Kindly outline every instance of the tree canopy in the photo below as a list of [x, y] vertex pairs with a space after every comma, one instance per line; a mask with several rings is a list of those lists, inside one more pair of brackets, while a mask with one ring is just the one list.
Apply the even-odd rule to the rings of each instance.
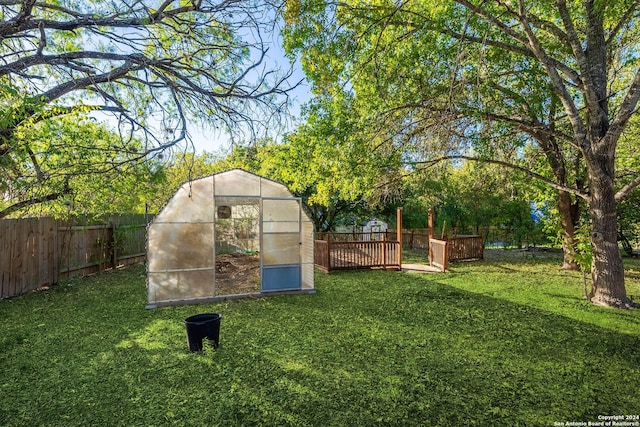
[[314, 81], [317, 93], [351, 92], [359, 115], [366, 118], [370, 135], [386, 134], [386, 144], [413, 154], [406, 161], [417, 169], [448, 159], [480, 160], [516, 169], [557, 190], [566, 234], [573, 233], [580, 200], [586, 206], [590, 220], [594, 289], [590, 296], [595, 303], [624, 307], [631, 305], [624, 288], [622, 263], [616, 242], [616, 205], [640, 183], [640, 172], [622, 179], [615, 169], [619, 140], [629, 129], [629, 122], [636, 110], [640, 96], [638, 0], [478, 1], [469, 0], [390, 2], [365, 3], [354, 1], [301, 0], [287, 3], [287, 47], [292, 54], [299, 54], [308, 76]]
[[[288, 71], [282, 72], [265, 63], [268, 47], [264, 37], [275, 28], [277, 5], [266, 2], [187, 0], [139, 0], [112, 2], [97, 0], [2, 0], [0, 4], [0, 171], [5, 182], [30, 181], [32, 187], [42, 187], [42, 192], [35, 197], [14, 201], [21, 204], [54, 199], [67, 191], [64, 178], [58, 188], [45, 184], [49, 176], [43, 172], [51, 158], [43, 142], [23, 137], [41, 123], [58, 120], [67, 114], [90, 115], [100, 118], [111, 117], [110, 125], [120, 138], [111, 151], [119, 153], [118, 158], [104, 159], [108, 163], [143, 160], [172, 147], [185, 148], [188, 144], [188, 124], [199, 120], [209, 126], [257, 134], [261, 125], [265, 129], [276, 124], [287, 103]], [[140, 143], [132, 152], [131, 141], [137, 138]], [[44, 139], [56, 136], [40, 135]]]
[[[0, 193], [4, 195], [4, 200], [0, 199], [0, 213], [5, 216], [17, 213], [35, 215], [46, 215], [59, 217], [82, 214], [97, 215], [107, 212], [115, 213], [144, 212], [145, 206], [153, 191], [152, 183], [162, 176], [162, 169], [157, 161], [145, 161], [135, 160], [144, 150], [140, 139], [132, 139], [123, 147], [120, 136], [95, 121], [78, 114], [68, 114], [55, 120], [47, 120], [35, 124], [26, 131], [17, 132], [14, 137], [16, 142], [33, 150], [32, 156], [37, 157], [30, 166], [27, 162], [13, 165], [12, 173], [0, 175]], [[37, 170], [31, 165], [37, 164]]]

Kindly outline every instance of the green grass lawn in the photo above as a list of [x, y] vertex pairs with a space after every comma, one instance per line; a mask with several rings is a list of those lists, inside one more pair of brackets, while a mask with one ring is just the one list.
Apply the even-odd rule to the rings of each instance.
[[[141, 426], [183, 425], [362, 426], [376, 425], [423, 426], [552, 426], [557, 422], [594, 422], [601, 415], [640, 415], [640, 311], [622, 311], [594, 306], [582, 299], [582, 279], [577, 273], [559, 271], [558, 254], [517, 253], [508, 258], [487, 254], [487, 261], [454, 263], [447, 274], [413, 274], [381, 271], [316, 274], [316, 295], [287, 296], [231, 301], [206, 305], [145, 310], [145, 268], [137, 267], [66, 282], [49, 290], [0, 302], [0, 426], [60, 425]], [[220, 348], [198, 354], [187, 351], [184, 318], [204, 311], [223, 314]], [[640, 300], [639, 263], [628, 263], [628, 292]]]

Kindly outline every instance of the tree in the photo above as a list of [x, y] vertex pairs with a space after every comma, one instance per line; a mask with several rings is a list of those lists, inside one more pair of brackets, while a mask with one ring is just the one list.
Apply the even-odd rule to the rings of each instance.
[[[615, 172], [617, 145], [637, 107], [640, 96], [640, 74], [638, 70], [639, 0], [476, 1], [468, 0], [398, 2], [383, 1], [370, 6], [357, 2], [334, 3], [310, 0], [294, 2], [286, 10], [288, 48], [292, 52], [300, 52], [309, 75], [319, 87], [352, 90], [362, 111], [370, 111], [370, 123], [383, 123], [408, 144], [423, 144], [425, 157], [414, 164], [427, 165], [445, 159], [474, 159], [518, 169], [556, 189], [566, 234], [572, 233], [570, 223], [576, 220], [570, 209], [578, 198], [583, 200], [589, 213], [593, 257], [592, 270], [593, 288], [590, 298], [594, 303], [618, 307], [632, 307], [625, 290], [623, 265], [617, 243], [616, 205], [640, 183], [638, 172], [623, 184]], [[546, 164], [544, 171], [533, 169], [523, 162], [523, 149], [533, 145]], [[313, 27], [324, 24], [324, 33], [314, 37]]]
[[[106, 159], [111, 162], [144, 160], [172, 147], [186, 149], [189, 141], [188, 123], [200, 120], [232, 132], [245, 131], [255, 135], [261, 127], [273, 127], [286, 104], [287, 74], [269, 68], [265, 62], [268, 48], [262, 37], [272, 30], [276, 20], [275, 5], [262, 2], [198, 0], [139, 0], [112, 2], [97, 0], [76, 1], [68, 0], [0, 0], [0, 171], [9, 181], [26, 180], [44, 189], [37, 197], [19, 200], [9, 211], [15, 213], [15, 207], [59, 199], [70, 189], [47, 186], [48, 175], [42, 173], [50, 159], [49, 153], [40, 150], [20, 135], [31, 132], [40, 123], [58, 119], [70, 113], [112, 118], [111, 125], [121, 136], [119, 160]], [[134, 155], [125, 148], [134, 135], [142, 141], [142, 147]]]
[[68, 114], [63, 116], [37, 123], [25, 131], [16, 132], [13, 139], [18, 146], [29, 147], [34, 157], [38, 155], [38, 161], [28, 162], [29, 154], [23, 153], [24, 161], [14, 163], [10, 171], [0, 176], [0, 193], [4, 195], [0, 203], [0, 217], [14, 214], [27, 215], [48, 215], [58, 217], [82, 214], [94, 215], [106, 213], [144, 212], [145, 204], [151, 196], [152, 185], [161, 175], [161, 170], [154, 166], [154, 162], [139, 158], [144, 149], [140, 140], [132, 139], [123, 145], [121, 138], [103, 125], [78, 114]]
[[210, 153], [205, 153], [181, 152], [176, 154], [169, 159], [165, 159], [161, 162], [157, 162], [157, 169], [160, 179], [155, 180], [152, 185], [152, 191], [153, 197], [149, 202], [149, 211], [155, 213], [159, 212], [175, 193], [184, 183], [222, 171], [227, 168], [223, 161], [223, 156]]
[[337, 97], [320, 97], [303, 107], [304, 122], [293, 132], [286, 134], [280, 143], [268, 138], [257, 140], [251, 145], [237, 144], [227, 156], [218, 158], [197, 156], [189, 156], [167, 168], [167, 176], [181, 176], [183, 183], [193, 175], [198, 176], [204, 168], [212, 172], [238, 167], [283, 183], [302, 201], [312, 217], [317, 231], [332, 230], [340, 217], [358, 211], [365, 211], [372, 206], [379, 206], [392, 191], [388, 185], [384, 185], [383, 173], [391, 174], [401, 166], [396, 152], [386, 157], [378, 153], [368, 153], [366, 144], [355, 130], [359, 124], [359, 118], [352, 114], [349, 99]]
[[286, 183], [293, 192], [302, 197], [311, 213], [317, 230], [322, 231], [332, 230], [340, 216], [358, 211], [380, 207], [392, 194], [397, 194], [400, 182], [387, 186], [385, 177], [397, 174], [401, 166], [399, 153], [380, 150], [371, 153], [368, 140], [363, 139], [359, 130], [363, 123], [351, 104], [349, 97], [333, 96], [319, 96], [306, 105], [303, 115], [304, 120], [295, 131], [285, 136], [283, 145], [270, 147], [269, 155], [261, 158], [261, 173]]
[[497, 228], [502, 235], [493, 235], [507, 245], [515, 245], [520, 248], [525, 243], [537, 243], [538, 228], [532, 218], [531, 209], [532, 192], [530, 182], [514, 171], [490, 164], [467, 161], [456, 167], [450, 168], [439, 193], [439, 201], [432, 206], [436, 209], [436, 218], [441, 225], [444, 219], [449, 229], [456, 228], [459, 234], [472, 233], [481, 233], [488, 238], [490, 227]]
[[[634, 254], [634, 249], [640, 241], [640, 225], [639, 221], [640, 205], [640, 188], [635, 188], [630, 194], [619, 202], [617, 208], [617, 212], [619, 235], [619, 239], [625, 252], [630, 256]], [[640, 167], [640, 146], [637, 144], [640, 137], [640, 123], [638, 115], [634, 115], [629, 126], [629, 131], [622, 136], [619, 142], [618, 155], [616, 161], [616, 174], [620, 177], [620, 181], [624, 184], [631, 182], [635, 178]]]

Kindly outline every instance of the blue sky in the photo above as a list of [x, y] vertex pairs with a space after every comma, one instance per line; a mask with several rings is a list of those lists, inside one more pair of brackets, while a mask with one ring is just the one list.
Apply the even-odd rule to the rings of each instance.
[[[216, 131], [209, 129], [205, 129], [201, 126], [192, 122], [189, 129], [189, 133], [193, 142], [196, 152], [200, 153], [207, 152], [227, 152], [231, 147], [231, 142], [229, 137], [225, 132], [220, 130]], [[289, 59], [285, 57], [284, 49], [283, 49], [279, 32], [275, 30], [270, 39], [265, 41], [269, 50], [267, 54], [266, 63], [267, 67], [271, 66], [284, 70], [288, 70], [291, 65]], [[289, 121], [289, 125], [287, 130], [292, 130], [296, 121], [300, 118], [300, 106], [311, 99], [310, 89], [310, 85], [305, 81], [290, 93], [290, 99], [292, 104], [290, 113], [293, 119]], [[294, 69], [290, 80], [292, 85], [306, 78], [298, 61], [297, 62], [293, 64]]]

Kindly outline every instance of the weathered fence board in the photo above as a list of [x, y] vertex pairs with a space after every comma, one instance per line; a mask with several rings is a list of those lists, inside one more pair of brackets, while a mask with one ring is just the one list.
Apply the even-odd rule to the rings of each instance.
[[55, 268], [56, 228], [56, 221], [49, 218], [40, 219], [5, 220], [0, 221], [0, 247], [3, 251], [0, 255], [0, 273], [1, 277], [0, 298], [22, 294], [38, 287], [54, 283], [57, 272]]
[[322, 270], [328, 273], [330, 270], [330, 248], [329, 241], [321, 240], [314, 240], [314, 263], [317, 268]]
[[98, 226], [72, 226], [58, 227], [58, 233], [61, 243], [61, 258], [66, 263], [60, 266], [60, 278], [65, 278], [94, 273], [108, 268], [112, 268], [114, 264], [112, 254], [114, 246], [114, 235], [112, 225], [100, 225]]
[[[426, 229], [402, 229], [402, 238], [403, 248], [409, 249], [422, 250], [428, 250], [429, 246], [429, 230], [425, 228]], [[388, 239], [396, 239], [397, 230], [393, 229], [388, 229], [386, 233]]]
[[61, 279], [90, 274], [103, 270], [144, 261], [146, 254], [146, 226], [147, 218], [143, 215], [129, 215], [108, 218], [110, 224], [93, 224], [79, 225], [75, 222], [64, 222], [49, 218], [8, 219], [0, 220], [0, 299], [22, 294], [55, 283]]
[[449, 261], [472, 259], [483, 259], [484, 249], [482, 236], [474, 235], [464, 236], [466, 235], [460, 235], [448, 239], [448, 255]]

